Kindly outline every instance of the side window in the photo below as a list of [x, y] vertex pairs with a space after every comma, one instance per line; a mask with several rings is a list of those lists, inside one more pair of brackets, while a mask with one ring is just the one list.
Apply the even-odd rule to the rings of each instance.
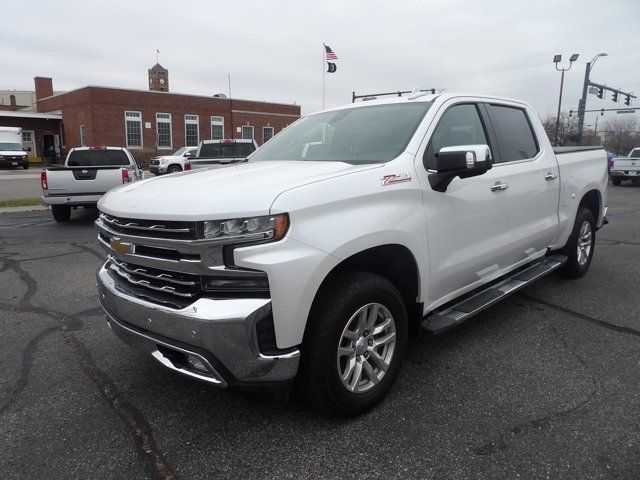
[[476, 105], [472, 104], [460, 104], [450, 108], [442, 115], [436, 128], [434, 131], [424, 155], [423, 161], [426, 169], [433, 168], [437, 153], [444, 147], [470, 145], [488, 145], [487, 137]]
[[533, 132], [525, 111], [519, 108], [497, 105], [487, 105], [492, 125], [497, 136], [501, 159], [502, 162], [507, 162], [533, 158], [538, 153], [539, 149]]
[[220, 157], [220, 144], [203, 143], [201, 147], [200, 156], [205, 157], [216, 158]]

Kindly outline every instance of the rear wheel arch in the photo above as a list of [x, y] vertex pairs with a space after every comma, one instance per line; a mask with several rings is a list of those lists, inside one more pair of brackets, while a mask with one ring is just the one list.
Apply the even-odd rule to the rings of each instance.
[[583, 195], [583, 196], [578, 207], [579, 212], [580, 207], [584, 207], [590, 210], [597, 225], [599, 224], [602, 203], [602, 199], [601, 194], [598, 190], [592, 189]]

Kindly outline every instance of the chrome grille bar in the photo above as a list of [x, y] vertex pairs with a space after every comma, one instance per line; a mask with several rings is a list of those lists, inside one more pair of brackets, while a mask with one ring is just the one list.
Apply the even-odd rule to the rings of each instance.
[[198, 284], [194, 281], [190, 281], [180, 280], [175, 278], [168, 273], [163, 273], [156, 275], [151, 274], [146, 269], [139, 267], [132, 269], [125, 263], [121, 262], [110, 256], [109, 259], [116, 265], [121, 269], [130, 274], [144, 277], [160, 281], [165, 281], [173, 284], [185, 286], [195, 286]]
[[155, 224], [148, 226], [142, 226], [135, 222], [123, 223], [116, 218], [110, 217], [105, 214], [100, 214], [100, 218], [106, 223], [115, 227], [126, 229], [157, 232], [168, 233], [191, 233], [195, 229], [186, 227], [184, 228], [170, 228], [160, 224]]

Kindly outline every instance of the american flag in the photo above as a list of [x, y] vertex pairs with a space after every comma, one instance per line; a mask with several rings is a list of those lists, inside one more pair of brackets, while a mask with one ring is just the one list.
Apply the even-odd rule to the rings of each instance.
[[338, 58], [337, 56], [329, 46], [325, 45], [324, 44], [325, 52], [326, 50], [325, 57], [327, 61], [333, 60], [337, 60]]

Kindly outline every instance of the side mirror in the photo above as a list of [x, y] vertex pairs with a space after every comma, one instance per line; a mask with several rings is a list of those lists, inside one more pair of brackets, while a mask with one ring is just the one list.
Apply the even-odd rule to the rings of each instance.
[[430, 174], [428, 178], [432, 189], [440, 192], [444, 192], [455, 177], [466, 178], [481, 175], [492, 168], [492, 157], [488, 145], [464, 145], [460, 146], [443, 147], [436, 155], [435, 161], [430, 166], [436, 172]]

